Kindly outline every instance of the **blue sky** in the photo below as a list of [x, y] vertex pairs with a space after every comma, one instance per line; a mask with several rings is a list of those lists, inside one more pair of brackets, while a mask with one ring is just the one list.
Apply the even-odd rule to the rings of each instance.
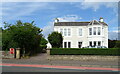
[[35, 21], [36, 26], [37, 26], [44, 30], [43, 31], [44, 36], [47, 37], [47, 35], [53, 31], [53, 26], [54, 18], [59, 18], [61, 22], [64, 21], [90, 21], [94, 20], [94, 19], [99, 21], [99, 18], [102, 17], [103, 17], [105, 22], [109, 25], [109, 39], [115, 39], [119, 36], [117, 35], [119, 31], [118, 30], [118, 3], [116, 2], [86, 2], [82, 1], [84, 2], [3, 2], [1, 8], [0, 6], [0, 10], [2, 10], [2, 14], [1, 12], [0, 14], [2, 17], [2, 21], [0, 26], [3, 26], [2, 22], [6, 22], [14, 24], [17, 20], [21, 20], [23, 22], [30, 22]]

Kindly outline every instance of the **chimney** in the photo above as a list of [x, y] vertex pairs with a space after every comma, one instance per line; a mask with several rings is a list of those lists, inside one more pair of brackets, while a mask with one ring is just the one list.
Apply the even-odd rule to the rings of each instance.
[[105, 22], [103, 20], [103, 17], [100, 17], [99, 21], [101, 22]]
[[57, 18], [55, 18], [55, 23], [58, 23], [59, 21], [59, 19]]

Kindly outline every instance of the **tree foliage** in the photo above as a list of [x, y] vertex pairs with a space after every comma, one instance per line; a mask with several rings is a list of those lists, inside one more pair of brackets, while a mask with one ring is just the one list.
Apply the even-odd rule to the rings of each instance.
[[62, 34], [57, 32], [52, 32], [52, 33], [48, 35], [48, 39], [53, 48], [58, 48], [62, 47], [63, 39]]
[[43, 37], [42, 36], [40, 44], [43, 45], [45, 45], [49, 42]]
[[48, 42], [43, 36], [41, 39], [40, 45], [41, 49], [46, 49], [47, 48], [47, 44]]
[[116, 43], [116, 40], [112, 40], [108, 39], [108, 48], [114, 48]]
[[115, 49], [116, 48], [120, 48], [120, 41], [116, 41]]
[[26, 49], [25, 50], [26, 53], [31, 52], [37, 52], [36, 49], [39, 48], [40, 42], [42, 36], [41, 31], [43, 31], [39, 28], [35, 26], [34, 21], [30, 23], [22, 23], [21, 21], [17, 21], [16, 23], [12, 25], [7, 23], [3, 23], [5, 24], [4, 28], [5, 28], [2, 32], [3, 36], [2, 34], [3, 37], [2, 38], [3, 47], [2, 45], [3, 49], [4, 50], [8, 49], [12, 47], [12, 48], [16, 48], [18, 47], [22, 49]]

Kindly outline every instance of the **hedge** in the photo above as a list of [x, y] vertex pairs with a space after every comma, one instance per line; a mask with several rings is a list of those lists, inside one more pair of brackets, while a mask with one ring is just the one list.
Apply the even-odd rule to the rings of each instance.
[[118, 48], [52, 48], [50, 51], [50, 55], [116, 55], [116, 56], [120, 55], [120, 49]]

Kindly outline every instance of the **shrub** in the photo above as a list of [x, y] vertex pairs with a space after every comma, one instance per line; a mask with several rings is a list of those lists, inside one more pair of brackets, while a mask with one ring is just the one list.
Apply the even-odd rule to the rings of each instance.
[[120, 41], [116, 41], [115, 49], [116, 48], [120, 48]]
[[62, 34], [57, 32], [52, 32], [52, 33], [48, 35], [48, 40], [52, 46], [54, 48], [58, 48], [62, 47], [63, 39]]
[[119, 51], [120, 51], [118, 48], [83, 48], [85, 49], [79, 48], [52, 48], [50, 51], [50, 55], [120, 55]]

